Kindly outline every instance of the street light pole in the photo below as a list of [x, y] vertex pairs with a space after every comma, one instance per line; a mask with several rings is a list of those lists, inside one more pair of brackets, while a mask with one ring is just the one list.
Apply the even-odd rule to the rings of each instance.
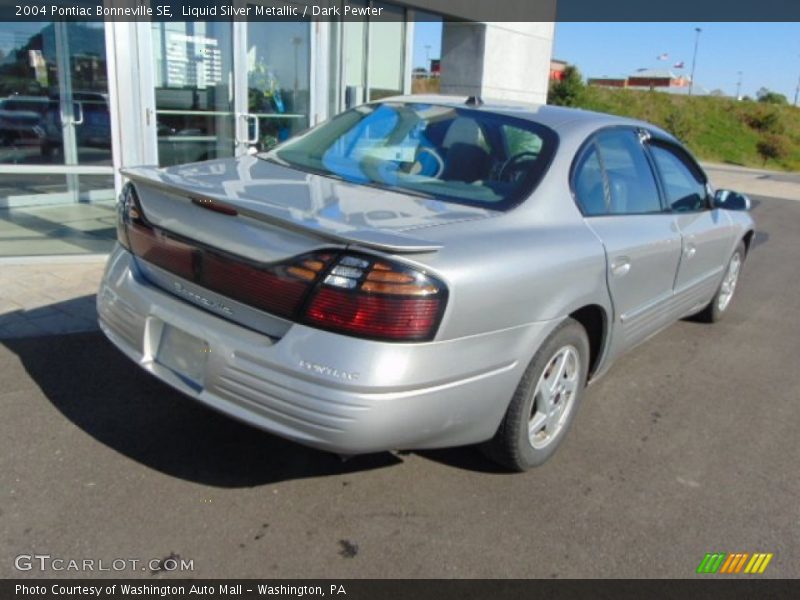
[[698, 27], [695, 28], [696, 36], [692, 64], [692, 68], [690, 78], [690, 84], [688, 92], [688, 95], [691, 96], [693, 91], [695, 71], [696, 61], [698, 47], [700, 34], [702, 29]]
[[741, 95], [742, 75], [742, 71], [737, 71], [738, 77], [737, 84], [736, 99], [740, 101]]

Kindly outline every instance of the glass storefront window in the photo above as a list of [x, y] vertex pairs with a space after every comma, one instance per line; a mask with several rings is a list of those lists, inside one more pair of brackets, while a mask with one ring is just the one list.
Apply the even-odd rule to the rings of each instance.
[[344, 87], [341, 102], [337, 108], [350, 108], [366, 102], [404, 93], [405, 68], [406, 12], [402, 7], [379, 2], [368, 2], [364, 0], [350, 0], [348, 4], [359, 7], [371, 6], [383, 9], [381, 18], [356, 21], [342, 21], [337, 31], [341, 39], [337, 40], [341, 49], [341, 71], [340, 76]]
[[[345, 92], [344, 103], [344, 108], [350, 108], [365, 102], [366, 76], [366, 39], [367, 25], [365, 21], [343, 21], [342, 26], [342, 77]], [[357, 7], [365, 7], [367, 2], [350, 2]]]
[[412, 69], [411, 94], [438, 94], [440, 90], [441, 62], [441, 54], [443, 31], [443, 23], [442, 18], [430, 13], [415, 11], [412, 57]]
[[310, 28], [308, 23], [296, 22], [272, 22], [250, 21], [247, 28], [247, 111], [257, 122], [257, 131], [252, 131], [255, 126], [251, 120], [249, 135], [251, 139], [257, 139], [257, 146], [261, 149], [267, 149], [307, 128], [310, 103]]
[[113, 212], [114, 188], [111, 143], [111, 119], [109, 109], [105, 30], [103, 23], [66, 22], [1, 22], [0, 27], [0, 256], [92, 252], [108, 252], [113, 244], [113, 228], [106, 227], [105, 216]]
[[[113, 175], [77, 175], [20, 173], [15, 175], [0, 175], [0, 198], [13, 203], [13, 208], [0, 207], [0, 256], [64, 255], [69, 254], [100, 254], [109, 252], [116, 238], [116, 218]], [[77, 187], [77, 193], [86, 201], [77, 203], [71, 201], [74, 191], [73, 187]]]
[[370, 20], [369, 25], [368, 81], [369, 87], [368, 101], [372, 101], [403, 93], [405, 44], [405, 34], [404, 9], [391, 5], [374, 2], [373, 6], [383, 8], [383, 18], [396, 20]]
[[[119, 129], [127, 147], [141, 131], [156, 136], [118, 157], [112, 157], [112, 127], [105, 31], [109, 23], [64, 22], [0, 22], [0, 255], [47, 253], [58, 247], [64, 252], [110, 250], [113, 238], [100, 233], [108, 229], [88, 223], [114, 202], [114, 167], [121, 160], [157, 161], [162, 166], [240, 155], [255, 146], [261, 151], [304, 130], [311, 124], [311, 111], [333, 115], [345, 107], [404, 92], [406, 68], [406, 8], [370, 0], [350, 0], [350, 4], [383, 8], [382, 18], [332, 23], [327, 30], [312, 22], [252, 21], [141, 22], [135, 26], [135, 34], [120, 33], [118, 40], [146, 40], [143, 47], [133, 42], [131, 63], [151, 72], [153, 89], [143, 89], [117, 69], [119, 107], [142, 106], [142, 114], [122, 114]], [[68, 205], [74, 207], [68, 219], [87, 223], [86, 227], [58, 227], [59, 209]], [[242, 4], [283, 6], [278, 0], [243, 0]], [[325, 42], [331, 56], [318, 53], [316, 43]], [[120, 58], [128, 47], [118, 47], [115, 55]], [[313, 87], [328, 80], [327, 90]], [[59, 244], [42, 242], [58, 236]], [[69, 245], [70, 235], [81, 243]], [[300, 5], [307, 0], [287, 0]]]

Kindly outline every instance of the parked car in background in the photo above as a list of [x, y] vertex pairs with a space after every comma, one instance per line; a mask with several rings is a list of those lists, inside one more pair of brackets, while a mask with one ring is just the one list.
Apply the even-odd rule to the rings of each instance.
[[38, 146], [45, 135], [42, 126], [42, 115], [46, 112], [49, 101], [45, 98], [22, 96], [12, 96], [0, 99], [0, 147], [19, 146]]
[[482, 444], [488, 455], [514, 470], [540, 465], [554, 453], [574, 419], [588, 381], [598, 379], [619, 356], [677, 320], [692, 315], [714, 322], [728, 312], [754, 231], [746, 197], [729, 191], [715, 192], [695, 160], [672, 136], [648, 123], [558, 107], [482, 103], [479, 99], [413, 96], [388, 99], [354, 108], [260, 155], [162, 168], [144, 167], [124, 170], [128, 182], [119, 203], [119, 242], [109, 260], [97, 299], [101, 329], [122, 352], [161, 380], [212, 408], [288, 439], [341, 454]]
[[[78, 148], [111, 149], [111, 124], [108, 97], [105, 93], [82, 91], [74, 91], [73, 96], [73, 114], [76, 144]], [[47, 112], [44, 117], [45, 136], [42, 145], [42, 155], [51, 156], [55, 153], [63, 152], [63, 125], [60, 104], [56, 96], [50, 104]]]

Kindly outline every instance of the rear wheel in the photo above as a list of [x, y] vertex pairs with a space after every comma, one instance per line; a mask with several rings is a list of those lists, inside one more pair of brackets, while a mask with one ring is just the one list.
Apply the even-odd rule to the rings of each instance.
[[716, 293], [709, 304], [700, 312], [696, 314], [696, 319], [703, 322], [712, 323], [720, 320], [729, 307], [733, 298], [737, 285], [742, 265], [744, 261], [746, 250], [745, 246], [743, 242], [739, 242], [727, 265], [724, 277]]
[[589, 343], [584, 327], [569, 317], [550, 335], [529, 364], [512, 398], [505, 416], [494, 438], [483, 446], [484, 453], [493, 460], [515, 471], [523, 471], [542, 464], [554, 453], [566, 434], [576, 413], [584, 391], [588, 369]]

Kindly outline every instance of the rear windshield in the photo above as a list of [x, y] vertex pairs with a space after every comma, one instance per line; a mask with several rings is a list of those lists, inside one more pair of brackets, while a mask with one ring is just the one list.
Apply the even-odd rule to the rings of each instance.
[[550, 129], [530, 121], [477, 110], [428, 104], [386, 102], [361, 106], [348, 111], [260, 156], [287, 166], [352, 182], [453, 202], [506, 211], [527, 197], [545, 173], [557, 146], [557, 135]]

